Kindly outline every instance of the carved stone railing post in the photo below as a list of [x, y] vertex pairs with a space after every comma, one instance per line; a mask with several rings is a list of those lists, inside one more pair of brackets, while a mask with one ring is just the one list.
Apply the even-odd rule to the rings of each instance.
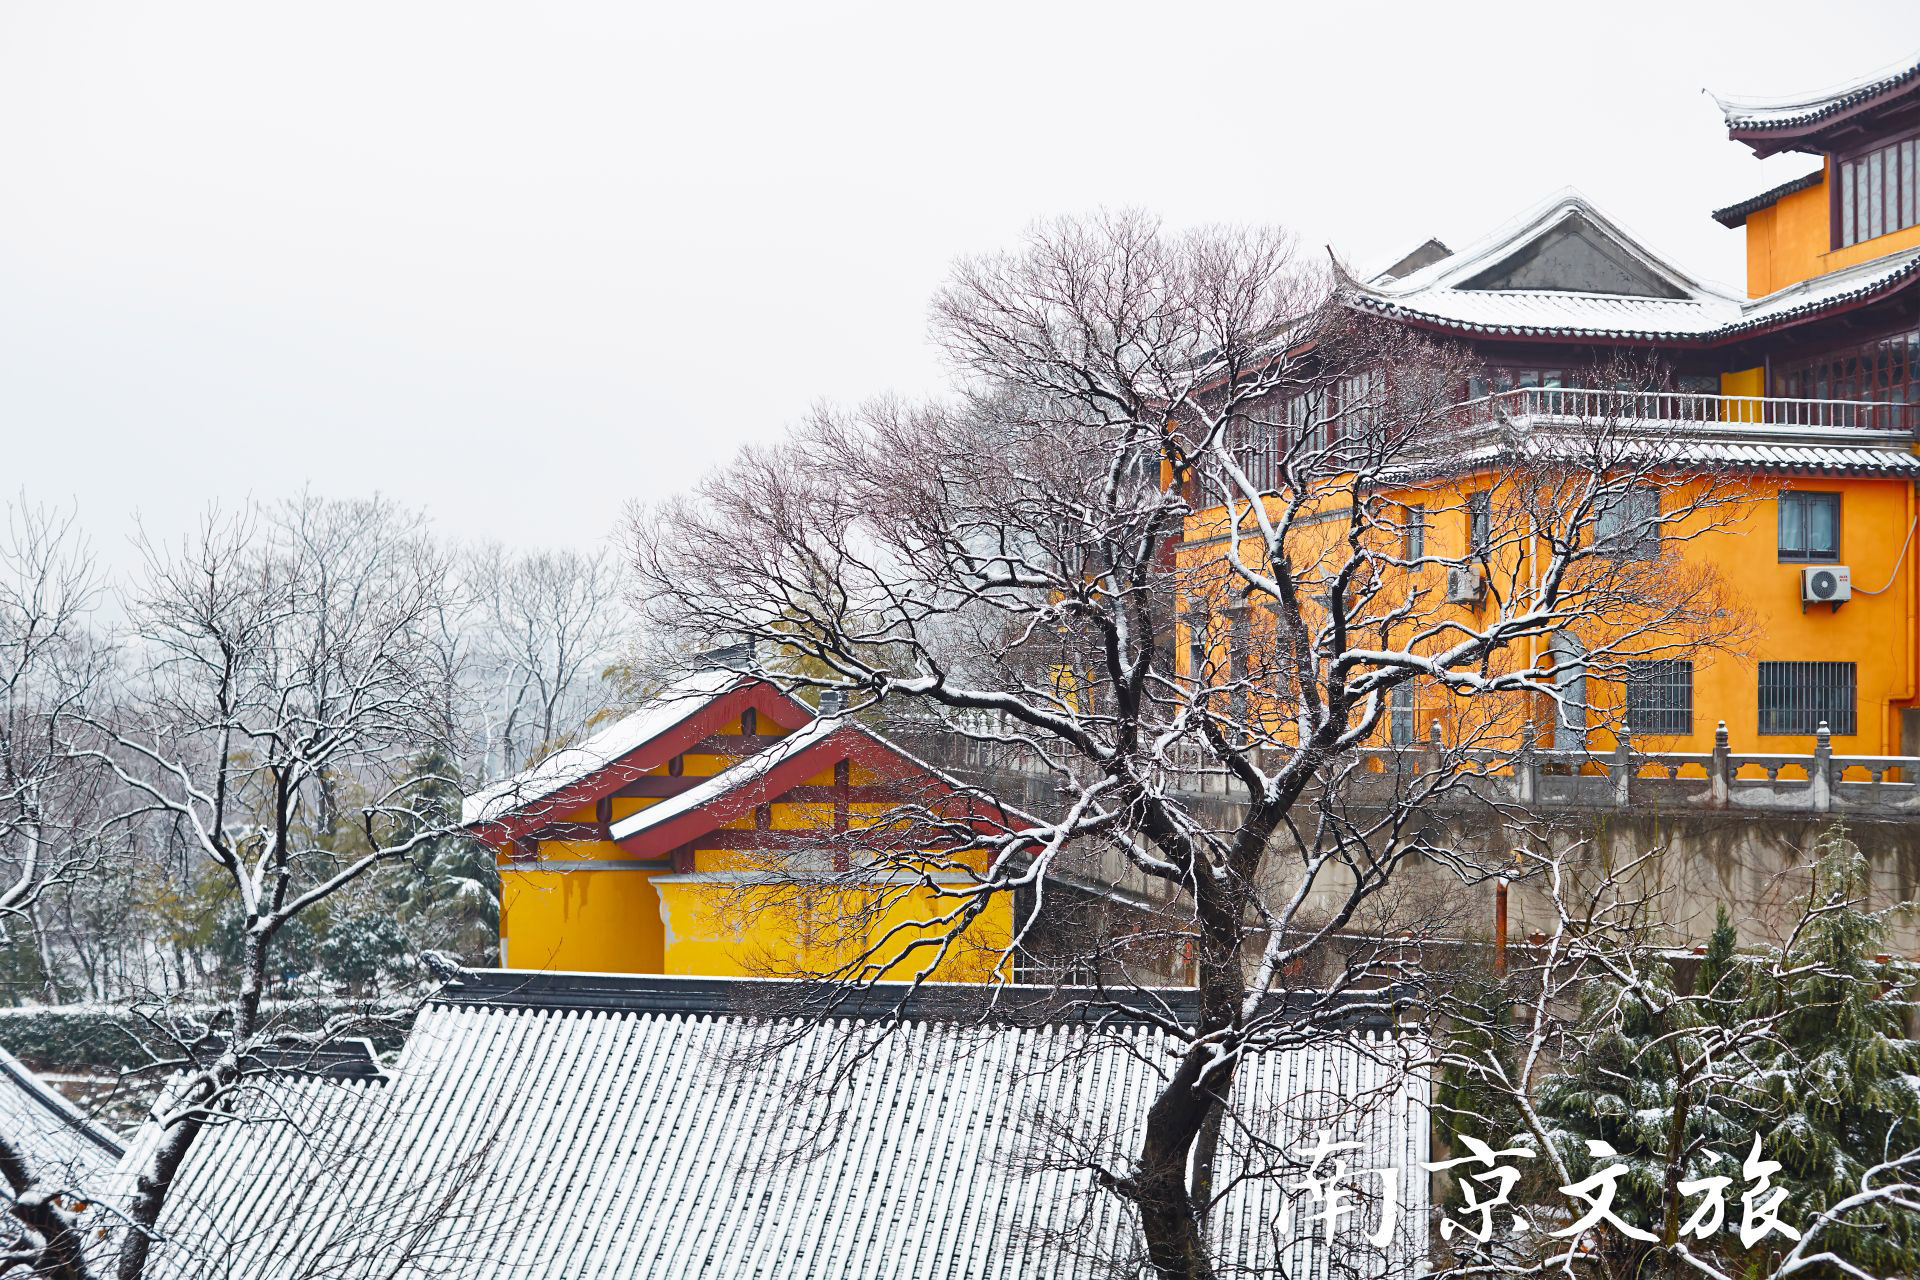
[[1535, 801], [1537, 794], [1538, 763], [1536, 753], [1536, 730], [1533, 722], [1529, 719], [1522, 727], [1519, 750], [1514, 765], [1516, 794], [1518, 803], [1530, 804]]
[[1729, 807], [1732, 776], [1730, 757], [1730, 736], [1726, 722], [1722, 719], [1717, 725], [1709, 774], [1711, 802], [1715, 808]]
[[1624, 726], [1619, 730], [1612, 768], [1613, 800], [1616, 807], [1626, 808], [1630, 799], [1630, 783], [1634, 772], [1630, 731]]
[[1818, 724], [1813, 761], [1809, 770], [1812, 795], [1813, 811], [1822, 813], [1830, 811], [1832, 803], [1832, 755], [1831, 736], [1828, 723], [1823, 720]]

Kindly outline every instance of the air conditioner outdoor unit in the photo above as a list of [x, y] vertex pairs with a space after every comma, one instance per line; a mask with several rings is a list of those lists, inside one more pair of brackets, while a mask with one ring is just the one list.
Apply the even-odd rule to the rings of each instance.
[[1839, 603], [1849, 600], [1851, 596], [1850, 569], [1842, 565], [1805, 566], [1801, 571], [1803, 610], [1806, 604], [1827, 603], [1836, 611]]
[[1448, 603], [1478, 605], [1484, 594], [1485, 586], [1481, 571], [1477, 566], [1451, 566], [1447, 572], [1446, 599]]

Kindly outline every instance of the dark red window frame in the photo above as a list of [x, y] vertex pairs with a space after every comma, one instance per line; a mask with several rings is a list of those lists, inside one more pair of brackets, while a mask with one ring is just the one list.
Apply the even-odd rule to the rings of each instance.
[[[1920, 225], [1920, 129], [1891, 139], [1881, 139], [1852, 151], [1829, 156], [1830, 216], [1830, 250], [1838, 250]], [[1878, 234], [1871, 234], [1873, 214], [1871, 156], [1883, 154], [1879, 208], [1883, 220]], [[1860, 166], [1856, 176], [1849, 166]]]

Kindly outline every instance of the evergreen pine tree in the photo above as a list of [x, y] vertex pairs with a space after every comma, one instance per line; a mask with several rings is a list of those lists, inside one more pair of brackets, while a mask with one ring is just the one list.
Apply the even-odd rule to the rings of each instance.
[[[414, 873], [399, 912], [414, 948], [450, 951], [468, 965], [484, 966], [498, 963], [500, 919], [500, 883], [493, 850], [465, 834], [452, 834], [428, 840], [414, 856]], [[418, 786], [436, 820], [449, 821], [460, 812], [461, 794], [446, 756], [436, 752], [424, 757], [417, 766]]]
[[1694, 987], [1695, 994], [1707, 1002], [1703, 1015], [1722, 1026], [1730, 1025], [1740, 1010], [1738, 1000], [1740, 995], [1735, 982], [1729, 980], [1736, 968], [1737, 933], [1726, 905], [1722, 902], [1717, 908], [1715, 928], [1710, 936]]
[[[1677, 1194], [1677, 1182], [1736, 1171], [1728, 1157], [1737, 1135], [1751, 1130], [1742, 1109], [1729, 1098], [1712, 1071], [1704, 1035], [1710, 1028], [1705, 999], [1680, 995], [1669, 962], [1643, 954], [1637, 983], [1596, 980], [1587, 986], [1564, 1071], [1544, 1078], [1537, 1091], [1538, 1111], [1557, 1126], [1550, 1136], [1577, 1180], [1608, 1164], [1623, 1163], [1628, 1171], [1619, 1183], [1613, 1210], [1623, 1221], [1669, 1240], [1685, 1215]], [[1608, 1232], [1600, 1242], [1605, 1251], [1631, 1260], [1649, 1248]], [[1595, 1140], [1606, 1142], [1619, 1156], [1594, 1158], [1585, 1144]]]
[[[1875, 956], [1884, 942], [1887, 921], [1859, 904], [1867, 885], [1867, 865], [1859, 851], [1837, 827], [1817, 843], [1812, 918], [1786, 954], [1782, 978], [1760, 983], [1753, 996], [1753, 1016], [1781, 1015], [1779, 1058], [1756, 1079], [1769, 1118], [1761, 1133], [1765, 1155], [1785, 1165], [1774, 1184], [1789, 1188], [1787, 1220], [1801, 1225], [1822, 1209], [1860, 1191], [1862, 1174], [1880, 1160], [1920, 1147], [1920, 1042], [1905, 1036], [1905, 1016], [1911, 1005]], [[1920, 1215], [1890, 1205], [1866, 1206], [1822, 1233], [1821, 1246], [1845, 1258], [1868, 1275], [1920, 1275]]]

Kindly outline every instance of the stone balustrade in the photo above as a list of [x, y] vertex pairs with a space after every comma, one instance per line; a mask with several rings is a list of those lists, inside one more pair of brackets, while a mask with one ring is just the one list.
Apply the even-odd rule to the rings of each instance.
[[[1532, 724], [1524, 727], [1518, 750], [1458, 749], [1446, 745], [1436, 723], [1431, 740], [1414, 745], [1361, 748], [1347, 784], [1359, 799], [1375, 789], [1387, 794], [1399, 779], [1443, 765], [1469, 773], [1468, 789], [1480, 799], [1521, 807], [1619, 809], [1642, 805], [1688, 809], [1891, 817], [1920, 813], [1920, 757], [1835, 755], [1826, 725], [1820, 726], [1812, 753], [1734, 752], [1723, 720], [1710, 752], [1645, 751], [1623, 733], [1611, 750], [1541, 748]], [[1002, 722], [984, 720], [919, 744], [932, 762], [994, 786], [1017, 780], [1034, 782], [1075, 768], [1059, 744], [1036, 745]], [[1169, 782], [1180, 792], [1233, 802], [1240, 785], [1196, 744], [1182, 743], [1167, 754]]]

